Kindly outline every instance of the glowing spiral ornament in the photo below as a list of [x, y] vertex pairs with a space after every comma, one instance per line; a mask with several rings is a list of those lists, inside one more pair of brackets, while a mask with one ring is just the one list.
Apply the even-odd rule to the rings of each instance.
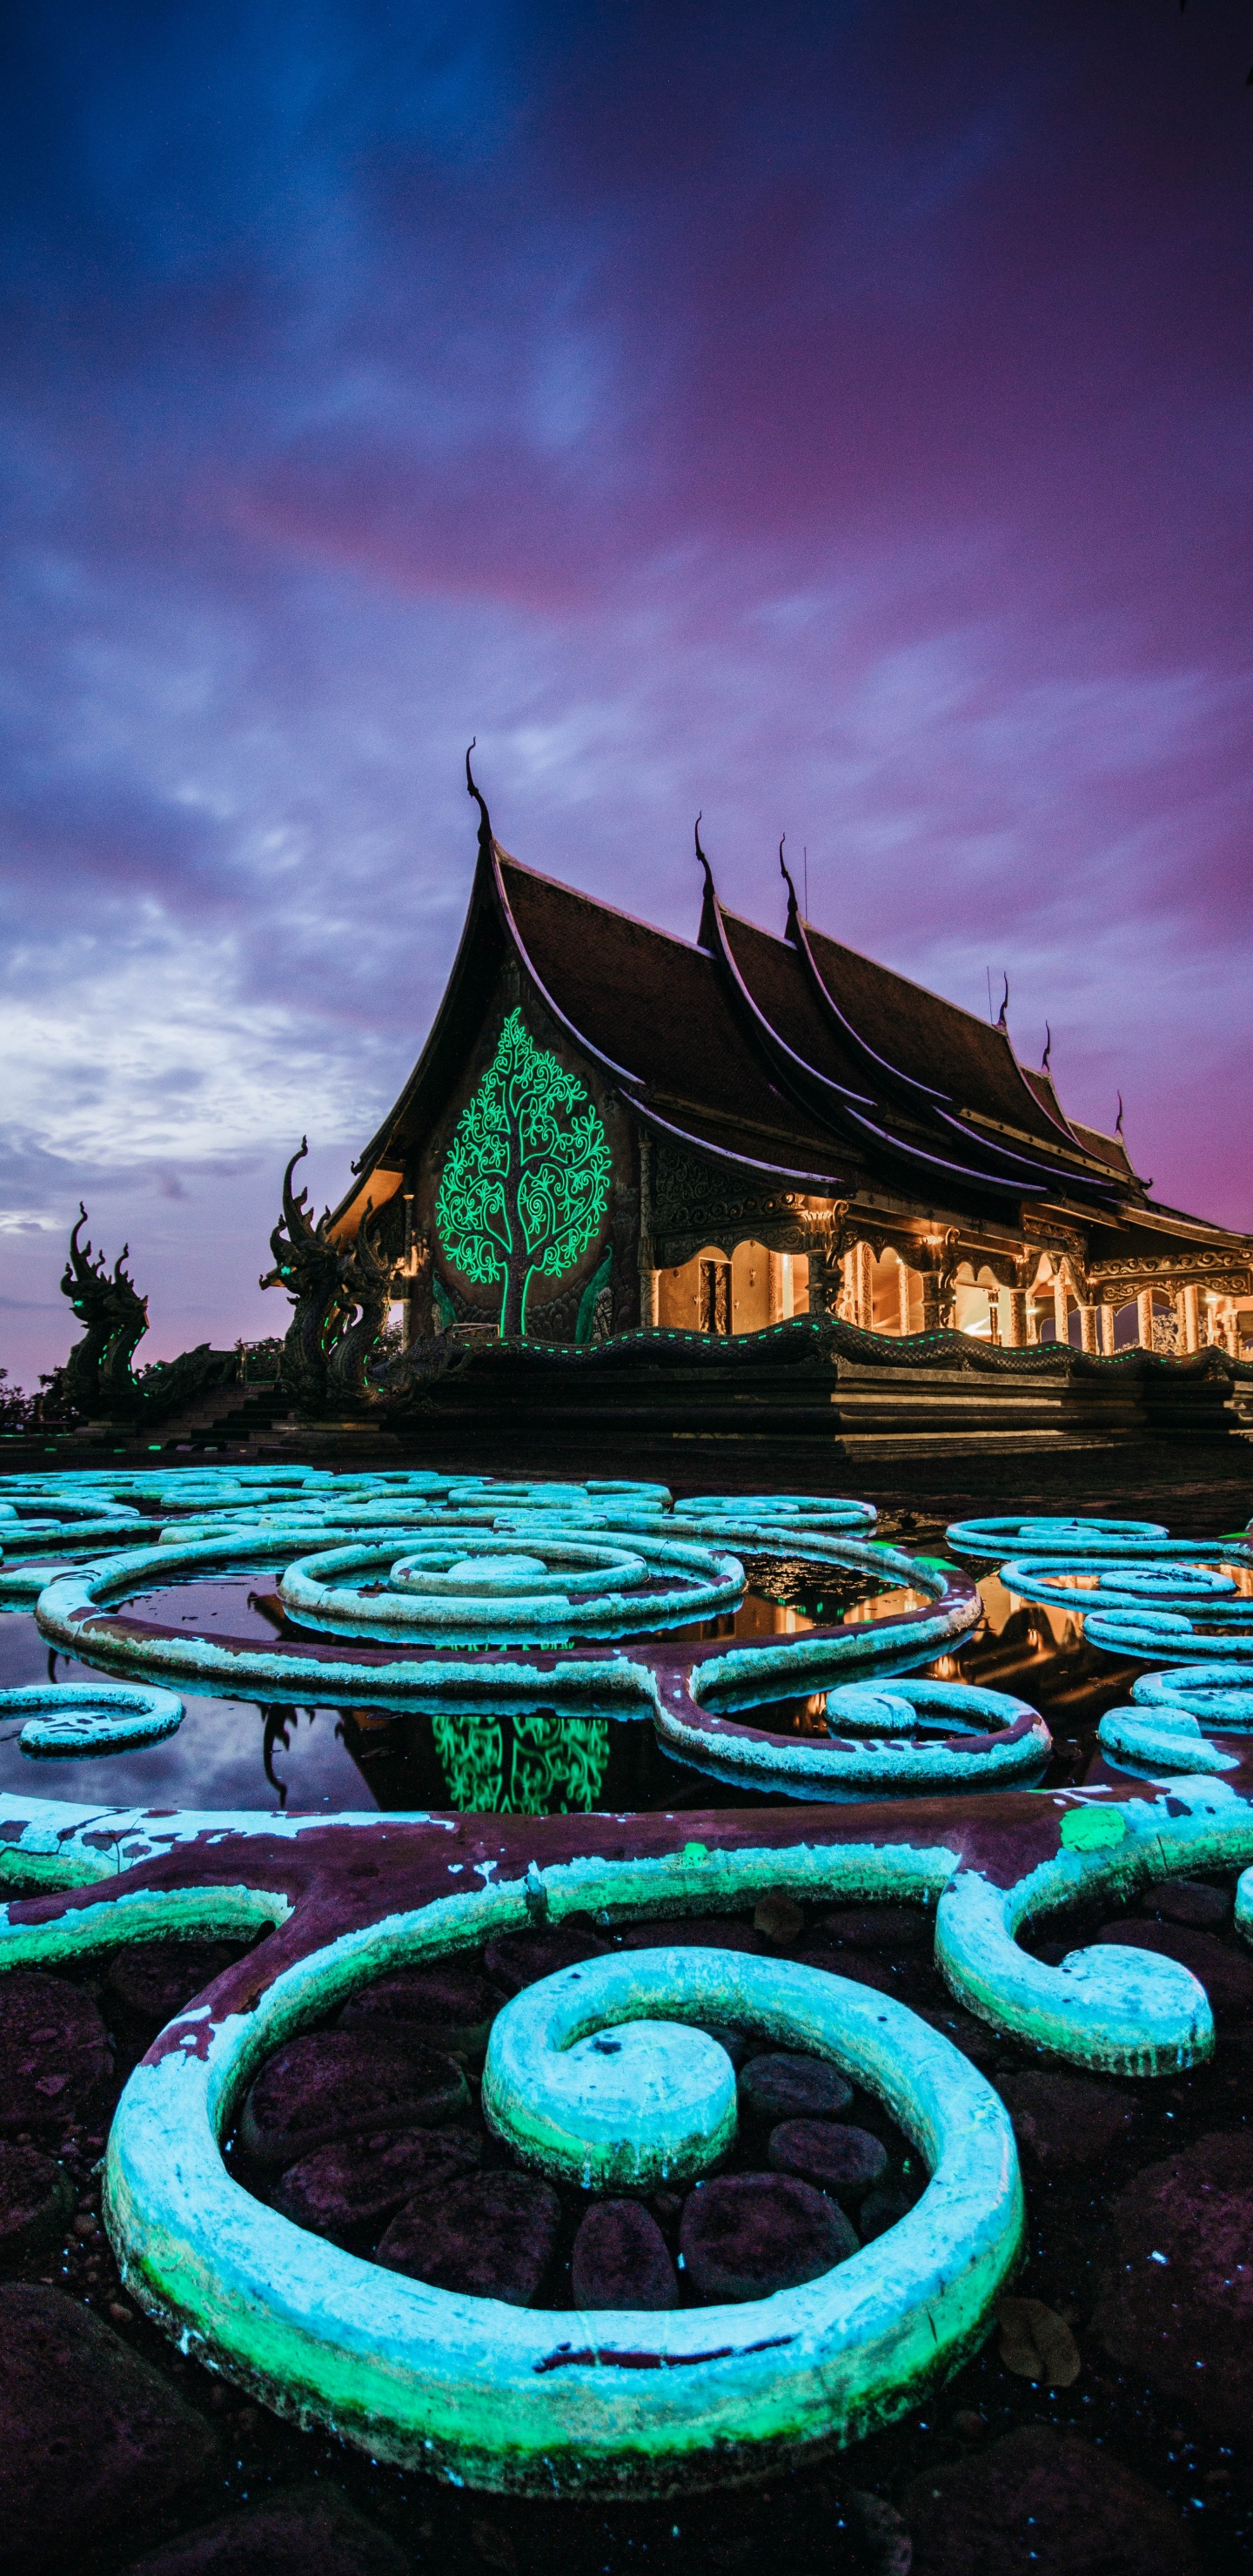
[[37, 1685], [0, 1690], [0, 1723], [11, 1717], [25, 1718], [19, 1738], [22, 1753], [37, 1757], [79, 1757], [136, 1748], [161, 1740], [177, 1730], [185, 1713], [182, 1700], [166, 1689], [127, 1687], [101, 1681], [88, 1684]]
[[790, 1794], [817, 1797], [928, 1794], [946, 1789], [1022, 1786], [1038, 1780], [1051, 1754], [1052, 1738], [1040, 1712], [1013, 1696], [963, 1684], [893, 1679], [882, 1683], [847, 1684], [826, 1693], [827, 1739], [755, 1729], [750, 1722], [668, 1706], [663, 1697], [657, 1721], [658, 1736], [671, 1752], [692, 1766], [743, 1786], [786, 1787]]
[[[916, 2145], [931, 2176], [920, 2201], [890, 2230], [817, 2279], [758, 2301], [663, 2311], [559, 2312], [446, 2292], [375, 2265], [303, 2231], [234, 2181], [219, 2151], [244, 2090], [270, 2051], [330, 2003], [400, 1957], [436, 1956], [463, 1911], [478, 1941], [491, 1917], [517, 1922], [517, 1892], [491, 1889], [351, 1934], [278, 1976], [252, 2011], [172, 2027], [127, 2082], [109, 2140], [105, 2214], [128, 2292], [169, 2331], [274, 2407], [391, 2460], [477, 2487], [543, 2494], [649, 2496], [722, 2483], [819, 2445], [856, 2439], [902, 2412], [974, 2350], [1022, 2245], [1023, 2201], [1012, 2125], [999, 2097], [952, 2044], [889, 1996], [818, 1970], [714, 1949], [654, 1949], [561, 1972], [527, 1991], [497, 2017], [484, 2081], [491, 2122], [546, 2169], [613, 2174], [624, 2169], [613, 2121], [632, 2122], [627, 2158], [637, 2175], [666, 2170], [674, 2153], [691, 2169], [734, 2118], [735, 2082], [726, 2052], [690, 2024], [715, 2019], [829, 2060], [879, 2096]], [[586, 2076], [597, 2037], [616, 2042], [645, 2089], [635, 2102]], [[671, 2075], [682, 2100], [677, 2117], [666, 2099]]]
[[1205, 1726], [1237, 1733], [1253, 1729], [1253, 1651], [1246, 1665], [1211, 1661], [1182, 1664], [1170, 1670], [1142, 1675], [1132, 1683], [1131, 1700], [1144, 1708], [1176, 1708], [1190, 1713]]
[[[692, 1543], [633, 1535], [629, 1544], [573, 1533], [559, 1517], [555, 1536], [539, 1514], [516, 1519], [510, 1531], [462, 1533], [397, 1544], [395, 1534], [385, 1543], [328, 1550], [289, 1567], [278, 1588], [288, 1614], [303, 1625], [361, 1637], [414, 1639], [445, 1645], [531, 1645], [686, 1624], [739, 1605], [746, 1582], [738, 1559]], [[368, 1590], [343, 1578], [373, 1574], [384, 1578], [378, 1589]]]
[[1023, 1551], [1036, 1557], [1112, 1558], [1130, 1562], [1137, 1557], [1188, 1560], [1228, 1553], [1214, 1542], [1172, 1541], [1165, 1526], [1148, 1521], [1049, 1515], [976, 1518], [950, 1524], [945, 1539], [952, 1552], [990, 1561], [1019, 1556]]
[[1132, 1706], [1111, 1710], [1100, 1720], [1098, 1739], [1102, 1749], [1119, 1767], [1129, 1768], [1142, 1777], [1161, 1772], [1217, 1775], [1240, 1768], [1239, 1756], [1226, 1754], [1205, 1735], [1197, 1718], [1180, 1708], [1145, 1709]]

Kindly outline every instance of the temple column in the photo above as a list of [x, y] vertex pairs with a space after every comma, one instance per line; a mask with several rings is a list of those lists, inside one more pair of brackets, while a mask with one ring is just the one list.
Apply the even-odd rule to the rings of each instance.
[[898, 1267], [898, 1289], [899, 1329], [902, 1336], [909, 1336], [911, 1328], [912, 1273], [902, 1261]]
[[1017, 1288], [1010, 1288], [1004, 1294], [1004, 1339], [1007, 1346], [1017, 1348], [1026, 1346], [1027, 1340], [1027, 1291]]
[[1179, 1300], [1180, 1335], [1183, 1349], [1188, 1352], [1196, 1352], [1200, 1346], [1198, 1289], [1194, 1283], [1183, 1287]]
[[1138, 1336], [1139, 1346], [1148, 1350], [1153, 1350], [1153, 1292], [1149, 1290], [1139, 1293], [1136, 1300]]
[[1080, 1346], [1083, 1351], [1097, 1355], [1099, 1349], [1098, 1332], [1098, 1309], [1095, 1304], [1078, 1301], [1080, 1323]]
[[1115, 1310], [1110, 1304], [1102, 1303], [1098, 1310], [1100, 1327], [1100, 1347], [1105, 1356], [1113, 1356], [1116, 1350], [1115, 1331]]
[[941, 1329], [941, 1283], [938, 1274], [926, 1271], [922, 1276], [923, 1307], [922, 1328], [924, 1332], [934, 1332]]
[[861, 1329], [871, 1332], [874, 1328], [873, 1305], [873, 1289], [874, 1263], [871, 1248], [866, 1243], [857, 1243], [852, 1256], [852, 1278], [855, 1318]]
[[768, 1261], [768, 1321], [772, 1325], [785, 1319], [784, 1285], [785, 1281], [785, 1256], [769, 1250], [767, 1257]]
[[1068, 1291], [1060, 1272], [1055, 1272], [1053, 1283], [1054, 1310], [1056, 1337], [1059, 1343], [1069, 1343], [1069, 1322]]

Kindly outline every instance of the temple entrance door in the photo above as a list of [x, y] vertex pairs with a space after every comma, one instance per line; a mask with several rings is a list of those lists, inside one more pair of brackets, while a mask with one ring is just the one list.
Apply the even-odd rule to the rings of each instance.
[[731, 1330], [731, 1262], [724, 1258], [707, 1258], [700, 1261], [699, 1300], [699, 1325], [701, 1330], [712, 1333], [729, 1334]]

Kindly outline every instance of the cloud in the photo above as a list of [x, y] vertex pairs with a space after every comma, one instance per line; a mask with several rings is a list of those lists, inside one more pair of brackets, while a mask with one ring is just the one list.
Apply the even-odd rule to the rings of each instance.
[[155, 1314], [274, 1329], [254, 1291], [286, 1152], [308, 1130], [328, 1196], [412, 1065], [455, 952], [474, 851], [460, 758], [472, 733], [500, 837], [538, 866], [690, 934], [698, 906], [689, 830], [697, 806], [728, 898], [778, 920], [777, 836], [808, 856], [812, 909], [836, 931], [977, 1010], [1003, 967], [1028, 1058], [1052, 1021], [1055, 1068], [1077, 1111], [1108, 1125], [1121, 1087], [1134, 1149], [1168, 1195], [1243, 1223], [1253, 1215], [1230, 1102], [1249, 1081], [1249, 663], [1244, 565], [1250, 486], [1245, 65], [1227, 12], [1139, 18], [1051, 4], [957, 16], [919, 5], [641, 10], [392, 11], [340, 1], [154, 20], [79, 3], [18, 30], [0, 163], [0, 966], [10, 1140], [0, 1193], [14, 1326], [45, 1306], [78, 1193], [145, 1244]]

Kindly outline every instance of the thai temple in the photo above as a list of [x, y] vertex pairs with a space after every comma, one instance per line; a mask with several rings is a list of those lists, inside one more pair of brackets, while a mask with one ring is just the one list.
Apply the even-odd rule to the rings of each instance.
[[805, 1314], [831, 1316], [890, 1337], [950, 1327], [1012, 1348], [1057, 1339], [1098, 1355], [1133, 1343], [1180, 1354], [1218, 1343], [1236, 1358], [1253, 1355], [1253, 1240], [1156, 1201], [1118, 1133], [1102, 1133], [1066, 1114], [1049, 1072], [1019, 1062], [1002, 1015], [992, 1026], [837, 941], [805, 918], [786, 867], [787, 927], [778, 937], [725, 908], [697, 838], [706, 884], [696, 940], [679, 939], [523, 866], [500, 846], [466, 763], [480, 817], [474, 889], [452, 974], [418, 1065], [360, 1159], [330, 1230], [343, 1245], [368, 1213], [379, 1248], [397, 1259], [406, 1338], [455, 1326], [458, 1336], [584, 1343], [644, 1327], [741, 1336]]

